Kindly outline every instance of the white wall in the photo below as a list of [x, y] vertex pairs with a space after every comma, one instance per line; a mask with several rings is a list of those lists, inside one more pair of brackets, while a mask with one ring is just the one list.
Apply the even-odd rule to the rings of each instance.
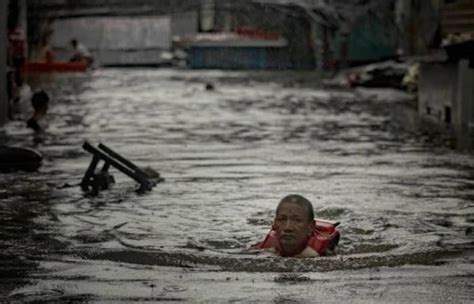
[[198, 29], [198, 15], [197, 11], [189, 11], [191, 12], [186, 12], [173, 14], [172, 19], [172, 36], [181, 36], [183, 35], [197, 33]]
[[169, 50], [171, 46], [171, 18], [167, 16], [147, 16], [145, 17], [89, 17], [65, 19], [60, 19], [56, 21], [53, 27], [54, 31], [51, 44], [61, 58], [65, 61], [70, 53], [70, 39], [75, 38], [91, 50], [98, 63], [107, 64], [152, 64], [159, 63], [161, 51]]

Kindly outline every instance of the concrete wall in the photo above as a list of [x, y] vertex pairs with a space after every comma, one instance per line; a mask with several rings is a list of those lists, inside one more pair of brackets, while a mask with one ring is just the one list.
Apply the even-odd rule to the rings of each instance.
[[458, 74], [457, 69], [457, 65], [453, 63], [439, 63], [437, 64], [427, 63], [420, 66], [420, 74], [418, 96], [418, 112], [424, 117], [440, 123], [452, 123], [453, 116], [452, 113], [455, 113], [455, 102], [457, 95], [457, 81]]
[[418, 112], [422, 118], [434, 123], [446, 131], [452, 132], [456, 140], [456, 147], [464, 149], [474, 149], [474, 69], [469, 67], [469, 61], [465, 60], [456, 63], [426, 63], [421, 65], [420, 72], [418, 99]]
[[7, 82], [6, 77], [7, 67], [6, 63], [7, 63], [6, 49], [7, 41], [7, 13], [8, 1], [0, 1], [0, 64], [0, 125], [4, 124], [7, 119], [8, 108], [7, 91]]
[[455, 131], [458, 138], [457, 145], [460, 148], [474, 148], [474, 138], [474, 68], [469, 68], [469, 60], [461, 60], [458, 65], [458, 77], [457, 94], [455, 102], [456, 114], [455, 112], [454, 127]]

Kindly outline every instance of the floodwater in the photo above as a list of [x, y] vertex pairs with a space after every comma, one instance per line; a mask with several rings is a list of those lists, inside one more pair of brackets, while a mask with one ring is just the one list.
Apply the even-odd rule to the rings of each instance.
[[[470, 302], [474, 300], [474, 237], [474, 157], [436, 143], [430, 136], [406, 127], [413, 119], [410, 114], [415, 102], [408, 96], [388, 90], [363, 90], [341, 91], [320, 89], [317, 75], [296, 73], [256, 73], [159, 69], [102, 69], [82, 74], [51, 76], [30, 80], [35, 88], [45, 88], [52, 97], [45, 132], [36, 136], [19, 122], [11, 122], [0, 131], [0, 139], [7, 144], [34, 147], [44, 154], [45, 162], [38, 172], [0, 174], [0, 294], [6, 302], [72, 302], [76, 303], [131, 302], [218, 302], [331, 303]], [[303, 194], [313, 202], [317, 216], [340, 221], [341, 240], [337, 256], [314, 259], [279, 258], [246, 251], [249, 246], [262, 238], [269, 230], [276, 205], [281, 197], [291, 193]], [[80, 147], [86, 139], [93, 144], [102, 142], [140, 166], [149, 166], [159, 171], [166, 180], [144, 195], [136, 193], [137, 184], [117, 170], [111, 170], [116, 180], [114, 187], [94, 197], [83, 194], [78, 185], [92, 157]], [[205, 83], [214, 83], [215, 90], [205, 90]]]

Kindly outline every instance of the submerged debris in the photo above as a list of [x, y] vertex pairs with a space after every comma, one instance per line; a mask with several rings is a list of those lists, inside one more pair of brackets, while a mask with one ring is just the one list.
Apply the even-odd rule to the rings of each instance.
[[[108, 189], [115, 181], [114, 177], [107, 172], [111, 165], [140, 184], [139, 192], [150, 191], [157, 183], [164, 181], [165, 180], [161, 178], [159, 173], [149, 167], [140, 168], [116, 152], [101, 143], [97, 147], [94, 147], [87, 142], [82, 145], [84, 149], [94, 155], [91, 162], [82, 180], [81, 185], [82, 190], [96, 195], [102, 190]], [[96, 171], [96, 168], [101, 160], [105, 163], [100, 171]]]

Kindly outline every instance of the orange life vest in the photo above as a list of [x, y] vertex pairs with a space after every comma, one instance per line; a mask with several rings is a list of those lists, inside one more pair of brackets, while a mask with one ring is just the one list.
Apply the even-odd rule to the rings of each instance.
[[[336, 229], [340, 222], [335, 222], [327, 220], [321, 219], [315, 219], [315, 228], [312, 235], [307, 242], [305, 248], [309, 248], [317, 252], [319, 256], [323, 256], [327, 254], [327, 249], [333, 252], [339, 241], [340, 233]], [[258, 243], [254, 248], [261, 249], [274, 249], [280, 256], [281, 254], [280, 245], [274, 230], [271, 230], [267, 235], [262, 242]]]

